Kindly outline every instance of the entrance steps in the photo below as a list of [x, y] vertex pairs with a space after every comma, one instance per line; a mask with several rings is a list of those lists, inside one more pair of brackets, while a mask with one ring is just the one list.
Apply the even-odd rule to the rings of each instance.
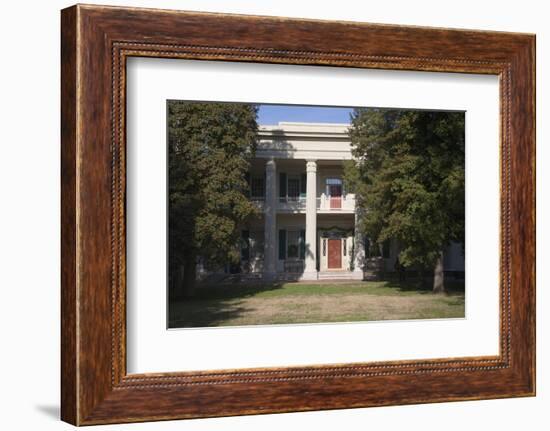
[[361, 280], [362, 278], [361, 273], [357, 273], [352, 271], [319, 271], [318, 274], [318, 279], [321, 280]]
[[[295, 272], [278, 272], [270, 281], [288, 282], [299, 281], [312, 281], [319, 280], [328, 281], [363, 280], [363, 274], [351, 271], [322, 271], [311, 274], [306, 278], [303, 273]], [[214, 274], [203, 278], [201, 281], [206, 284], [211, 283], [227, 283], [231, 284], [248, 283], [261, 283], [265, 281], [262, 272], [254, 273], [222, 274]]]

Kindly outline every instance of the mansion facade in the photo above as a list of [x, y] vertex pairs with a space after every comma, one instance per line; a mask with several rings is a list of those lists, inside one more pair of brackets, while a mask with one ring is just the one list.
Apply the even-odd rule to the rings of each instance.
[[[357, 214], [354, 194], [347, 191], [343, 179], [344, 161], [352, 159], [348, 124], [304, 123], [281, 122], [272, 126], [260, 126], [258, 147], [249, 174], [250, 198], [260, 209], [260, 216], [241, 229], [241, 260], [238, 273], [269, 279], [297, 279], [301, 280], [336, 279], [362, 280], [369, 269], [369, 241], [357, 227]], [[395, 244], [390, 243], [383, 247], [376, 262], [379, 270], [393, 271], [398, 251]], [[445, 254], [445, 266], [447, 271], [464, 271], [464, 258], [459, 246], [453, 245]]]

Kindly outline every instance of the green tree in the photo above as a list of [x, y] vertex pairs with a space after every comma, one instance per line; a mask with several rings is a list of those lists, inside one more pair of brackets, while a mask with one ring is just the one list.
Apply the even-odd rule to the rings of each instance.
[[[257, 142], [257, 106], [248, 104], [169, 101], [168, 106], [169, 237], [169, 271], [171, 283], [185, 296], [193, 296], [198, 258], [208, 266], [238, 261], [239, 226], [255, 213], [256, 209], [247, 197], [248, 184], [246, 178], [250, 161], [255, 153]], [[183, 266], [183, 282], [179, 275]]]
[[464, 113], [361, 108], [353, 111], [350, 132], [353, 160], [345, 166], [345, 180], [356, 193], [358, 207], [362, 209], [359, 223], [371, 240], [380, 244], [391, 239], [396, 239], [400, 247], [399, 262], [406, 267], [434, 268], [433, 292], [444, 292], [443, 263], [443, 250], [452, 242], [464, 243], [465, 213], [465, 145], [464, 132], [465, 118]]

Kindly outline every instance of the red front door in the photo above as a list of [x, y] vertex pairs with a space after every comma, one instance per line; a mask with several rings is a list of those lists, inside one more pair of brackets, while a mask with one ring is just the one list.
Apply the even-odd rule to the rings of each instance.
[[328, 269], [342, 269], [342, 254], [341, 243], [342, 243], [341, 239], [328, 239]]
[[340, 184], [333, 184], [329, 186], [330, 202], [330, 208], [333, 209], [338, 209], [342, 208], [342, 185]]

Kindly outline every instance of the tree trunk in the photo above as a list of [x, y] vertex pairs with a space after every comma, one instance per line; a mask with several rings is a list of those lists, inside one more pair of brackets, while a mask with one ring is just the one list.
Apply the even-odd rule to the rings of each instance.
[[195, 291], [196, 279], [196, 265], [197, 265], [195, 256], [189, 256], [185, 261], [183, 278], [182, 291], [184, 297], [190, 297], [194, 296]]
[[443, 254], [441, 251], [436, 262], [434, 270], [433, 289], [433, 293], [445, 293], [444, 280], [443, 258]]

